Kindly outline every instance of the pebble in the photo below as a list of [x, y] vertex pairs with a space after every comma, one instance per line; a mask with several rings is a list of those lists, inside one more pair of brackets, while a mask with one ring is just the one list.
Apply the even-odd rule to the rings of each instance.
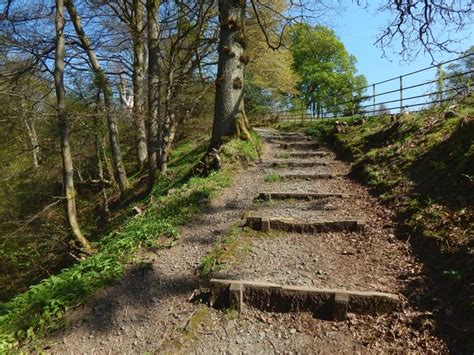
[[296, 332], [297, 332], [295, 328], [291, 328], [290, 330], [290, 334], [296, 334]]

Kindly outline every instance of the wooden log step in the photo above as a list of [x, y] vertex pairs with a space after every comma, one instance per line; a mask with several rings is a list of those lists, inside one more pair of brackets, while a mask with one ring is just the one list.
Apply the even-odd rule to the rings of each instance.
[[276, 230], [291, 233], [301, 233], [314, 234], [327, 232], [358, 231], [364, 229], [364, 223], [360, 221], [354, 220], [317, 221], [303, 221], [290, 218], [278, 217], [250, 216], [246, 218], [245, 226], [257, 231], [267, 232], [271, 230]]
[[288, 152], [277, 154], [277, 157], [286, 158], [301, 158], [303, 159], [308, 158], [312, 158], [325, 157], [329, 155], [329, 152], [325, 151], [309, 151], [307, 152]]
[[337, 193], [319, 193], [297, 192], [263, 192], [259, 194], [257, 199], [269, 201], [272, 200], [283, 200], [287, 199], [304, 200], [313, 200], [327, 198], [345, 198], [349, 196], [347, 194]]
[[394, 294], [378, 292], [366, 292], [358, 291], [291, 286], [260, 282], [214, 279], [210, 279], [210, 295], [209, 306], [217, 308], [230, 308], [242, 312], [246, 304], [260, 310], [279, 313], [312, 312], [314, 316], [337, 321], [345, 320], [348, 312], [359, 314], [379, 314], [391, 312], [397, 309], [401, 302], [399, 296]]
[[321, 144], [316, 142], [295, 142], [291, 143], [279, 142], [279, 148], [283, 149], [304, 150], [319, 149], [321, 146]]
[[274, 143], [283, 143], [305, 141], [309, 141], [313, 140], [312, 138], [305, 136], [300, 136], [297, 135], [293, 136], [272, 136], [266, 137], [267, 140]]
[[281, 179], [286, 180], [296, 179], [311, 180], [322, 180], [335, 179], [339, 177], [343, 177], [345, 175], [341, 174], [321, 173], [317, 174], [287, 174], [279, 175]]
[[273, 161], [268, 164], [271, 167], [312, 167], [325, 166], [329, 166], [329, 162], [319, 161], [301, 161], [282, 160], [278, 161]]

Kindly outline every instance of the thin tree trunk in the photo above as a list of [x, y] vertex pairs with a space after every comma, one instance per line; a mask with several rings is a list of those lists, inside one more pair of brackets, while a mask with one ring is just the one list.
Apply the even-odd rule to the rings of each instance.
[[64, 4], [63, 0], [56, 0], [56, 14], [55, 18], [56, 34], [56, 48], [55, 61], [54, 78], [57, 101], [57, 106], [61, 143], [61, 148], [63, 164], [64, 189], [67, 202], [67, 214], [70, 227], [76, 239], [84, 250], [89, 253], [92, 253], [92, 248], [86, 238], [82, 235], [77, 218], [75, 199], [74, 176], [73, 165], [70, 145], [69, 140], [69, 119], [65, 104], [64, 72], [65, 42], [64, 29], [65, 25], [64, 14]]
[[[170, 152], [175, 133], [175, 116], [172, 112], [171, 103], [173, 97], [174, 75], [174, 69], [171, 67], [168, 70], [168, 77], [166, 83], [166, 91], [164, 107], [164, 117], [162, 126], [161, 141], [162, 145], [161, 154], [159, 158], [159, 167], [160, 171], [164, 176], [167, 172], [169, 152]], [[170, 63], [172, 67], [173, 63]]]
[[143, 5], [141, 0], [133, 0], [132, 10], [133, 14], [132, 24], [131, 28], [133, 44], [133, 52], [134, 56], [133, 63], [133, 114], [136, 132], [137, 150], [137, 157], [140, 168], [143, 167], [147, 159], [147, 142], [144, 112], [144, 94], [145, 72], [145, 58], [143, 34], [144, 26], [144, 12]]
[[251, 138], [248, 129], [248, 121], [245, 112], [243, 97], [244, 75], [245, 64], [248, 60], [244, 54], [245, 42], [245, 34], [244, 23], [246, 1], [222, 0], [219, 3], [220, 37], [218, 51], [219, 51], [218, 68], [216, 83], [216, 90], [214, 116], [211, 144], [211, 149], [220, 146], [224, 137], [238, 135], [239, 138], [250, 140]]
[[35, 123], [34, 118], [28, 115], [24, 101], [22, 101], [22, 112], [23, 122], [25, 126], [30, 142], [32, 157], [32, 162], [35, 169], [39, 168], [39, 157], [40, 151], [38, 139], [35, 127]]
[[159, 150], [160, 142], [159, 114], [160, 106], [160, 77], [159, 54], [159, 43], [158, 10], [160, 5], [159, 1], [153, 0], [147, 0], [146, 4], [147, 14], [148, 48], [148, 109], [147, 122], [148, 140], [147, 144], [148, 154], [148, 171], [149, 189], [151, 190], [156, 178], [158, 158], [161, 154]]
[[98, 173], [99, 180], [101, 185], [102, 199], [102, 208], [105, 219], [108, 220], [110, 213], [108, 203], [108, 199], [105, 181], [104, 172], [101, 154], [101, 150], [100, 127], [100, 117], [99, 119], [100, 111], [100, 93], [98, 93], [97, 98], [97, 103], [96, 112], [94, 116], [94, 146], [95, 150]]
[[117, 181], [122, 195], [130, 187], [123, 161], [120, 147], [118, 130], [116, 116], [112, 113], [113, 109], [113, 102], [112, 91], [105, 72], [101, 66], [93, 49], [90, 41], [83, 29], [82, 24], [74, 5], [73, 0], [66, 0], [66, 7], [73, 23], [74, 27], [83, 47], [87, 54], [93, 69], [96, 75], [96, 82], [104, 97], [105, 110], [109, 131], [109, 137], [114, 165], [114, 169]]

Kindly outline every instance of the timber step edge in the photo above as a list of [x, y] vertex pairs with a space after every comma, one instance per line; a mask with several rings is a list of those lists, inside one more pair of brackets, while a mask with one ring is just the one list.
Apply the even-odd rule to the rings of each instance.
[[243, 312], [245, 304], [264, 311], [281, 313], [292, 312], [311, 312], [316, 316], [339, 321], [345, 320], [348, 312], [360, 314], [379, 314], [391, 312], [397, 309], [401, 303], [398, 295], [379, 292], [367, 292], [331, 289], [323, 289], [311, 287], [288, 286], [271, 283], [233, 280], [210, 279], [210, 293], [209, 306], [217, 308], [231, 308]]
[[245, 222], [245, 226], [257, 231], [266, 232], [273, 230], [282, 231], [290, 233], [302, 233], [313, 234], [329, 232], [336, 232], [349, 231], [354, 232], [363, 230], [365, 227], [365, 223], [354, 219], [326, 221], [303, 221], [290, 218], [280, 217], [248, 216]]

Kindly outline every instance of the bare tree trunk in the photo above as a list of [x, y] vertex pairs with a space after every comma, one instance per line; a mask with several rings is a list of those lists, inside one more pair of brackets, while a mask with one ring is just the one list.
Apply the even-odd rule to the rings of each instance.
[[160, 141], [159, 117], [160, 99], [160, 77], [159, 54], [159, 45], [158, 10], [160, 5], [159, 1], [153, 0], [147, 0], [146, 4], [147, 12], [148, 49], [148, 113], [147, 120], [148, 142], [147, 143], [148, 151], [149, 189], [152, 188], [156, 178], [158, 158], [161, 154], [159, 151]]
[[[174, 75], [174, 68], [170, 67], [168, 70], [168, 77], [166, 83], [166, 91], [164, 107], [164, 116], [161, 136], [162, 134], [161, 141], [162, 145], [161, 154], [159, 158], [159, 167], [160, 171], [164, 176], [167, 172], [168, 164], [168, 159], [175, 133], [175, 116], [172, 111], [171, 102], [173, 97]], [[170, 63], [171, 67], [174, 63]]]
[[69, 223], [72, 231], [75, 237], [85, 252], [92, 253], [92, 248], [86, 238], [82, 235], [78, 221], [77, 216], [75, 200], [74, 175], [72, 158], [69, 140], [69, 119], [65, 104], [64, 72], [65, 42], [64, 29], [65, 25], [64, 14], [64, 4], [63, 0], [56, 0], [56, 14], [55, 18], [56, 36], [56, 48], [54, 78], [57, 101], [57, 106], [61, 143], [61, 148], [63, 164], [64, 189], [67, 202], [67, 214]]
[[98, 173], [99, 180], [101, 185], [102, 199], [102, 209], [105, 219], [108, 220], [109, 218], [110, 212], [108, 204], [108, 199], [105, 181], [104, 171], [101, 154], [102, 146], [100, 136], [100, 117], [99, 119], [100, 111], [100, 93], [98, 93], [97, 98], [97, 103], [96, 112], [94, 116], [94, 145], [96, 157]]
[[123, 163], [119, 140], [118, 130], [116, 116], [112, 113], [113, 107], [113, 102], [112, 91], [105, 72], [101, 66], [93, 49], [90, 41], [83, 29], [82, 24], [74, 5], [73, 0], [66, 0], [66, 7], [73, 23], [74, 27], [83, 47], [87, 54], [93, 69], [96, 75], [96, 80], [98, 87], [103, 94], [109, 131], [109, 136], [112, 153], [115, 174], [120, 190], [122, 194], [130, 187], [125, 168]]
[[22, 100], [22, 114], [23, 122], [25, 126], [30, 142], [32, 157], [32, 162], [35, 169], [39, 168], [39, 159], [40, 151], [38, 139], [35, 127], [35, 122], [33, 117], [28, 114], [25, 103]]
[[133, 52], [134, 56], [133, 63], [133, 115], [135, 124], [137, 145], [137, 153], [138, 163], [141, 169], [143, 167], [147, 159], [147, 142], [144, 112], [144, 94], [145, 72], [145, 52], [143, 36], [144, 26], [144, 8], [141, 0], [133, 0], [132, 8], [133, 14], [131, 29], [133, 44]]
[[211, 144], [211, 148], [220, 146], [224, 137], [238, 135], [239, 138], [250, 140], [251, 138], [248, 129], [248, 121], [245, 113], [243, 96], [244, 76], [244, 68], [248, 60], [244, 54], [245, 42], [245, 13], [246, 1], [222, 0], [219, 3], [220, 37], [218, 51], [219, 51], [218, 70], [216, 82], [216, 90], [214, 116]]
[[119, 90], [120, 102], [123, 109], [123, 110], [131, 113], [133, 106], [133, 96], [129, 94], [129, 93], [126, 86], [124, 81], [122, 75], [120, 75], [119, 86]]

